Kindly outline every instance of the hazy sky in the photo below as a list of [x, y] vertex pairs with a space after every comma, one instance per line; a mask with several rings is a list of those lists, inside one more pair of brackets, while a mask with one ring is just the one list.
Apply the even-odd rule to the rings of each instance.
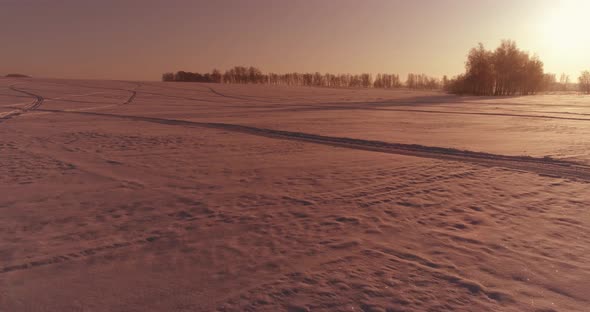
[[186, 0], [0, 0], [0, 74], [16, 72], [45, 77], [158, 80], [164, 71], [208, 71], [214, 68], [225, 69], [235, 65], [254, 65], [266, 72], [313, 71], [338, 73], [385, 72], [405, 75], [409, 72], [424, 73], [437, 76], [452, 75], [462, 72], [467, 51], [479, 42], [494, 49], [501, 39], [514, 39], [522, 49], [538, 54], [545, 63], [545, 72], [568, 73], [575, 79], [581, 69], [590, 69], [590, 37], [586, 33], [590, 0], [553, 1], [535, 0], [373, 0], [309, 0], [305, 1], [281, 0], [190, 1]]

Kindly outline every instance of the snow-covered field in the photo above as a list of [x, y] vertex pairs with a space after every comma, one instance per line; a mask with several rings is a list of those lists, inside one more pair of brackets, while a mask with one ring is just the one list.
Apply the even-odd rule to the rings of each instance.
[[571, 94], [502, 98], [458, 97], [435, 92], [307, 88], [275, 86], [72, 80], [0, 79], [0, 311], [487, 311], [587, 311], [590, 299], [590, 97]]

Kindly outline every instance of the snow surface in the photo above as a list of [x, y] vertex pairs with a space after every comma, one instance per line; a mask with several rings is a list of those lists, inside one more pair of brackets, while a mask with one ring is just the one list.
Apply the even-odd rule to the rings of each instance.
[[435, 92], [211, 84], [2, 78], [0, 86], [0, 311], [490, 311], [585, 311], [590, 304], [590, 183], [590, 97], [562, 94], [498, 98], [459, 97]]

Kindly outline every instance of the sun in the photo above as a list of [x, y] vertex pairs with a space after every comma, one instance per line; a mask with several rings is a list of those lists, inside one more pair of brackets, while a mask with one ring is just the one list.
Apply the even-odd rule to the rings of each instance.
[[590, 17], [590, 1], [586, 0], [567, 0], [565, 1], [557, 1], [552, 4], [546, 9], [540, 22], [541, 27], [540, 31], [543, 41], [554, 49], [561, 51], [578, 52], [571, 50], [583, 48], [583, 44], [587, 49], [588, 39], [587, 31], [588, 27], [588, 17]]
[[534, 14], [534, 22], [530, 24], [533, 28], [529, 33], [531, 41], [534, 47], [534, 51], [540, 55], [546, 66], [546, 71], [559, 74], [563, 72], [574, 78], [583, 70], [590, 66], [588, 55], [590, 51], [590, 36], [588, 36], [587, 31], [589, 25], [588, 20], [590, 16], [590, 0], [563, 0], [561, 1], [555, 1], [539, 2], [538, 14]]

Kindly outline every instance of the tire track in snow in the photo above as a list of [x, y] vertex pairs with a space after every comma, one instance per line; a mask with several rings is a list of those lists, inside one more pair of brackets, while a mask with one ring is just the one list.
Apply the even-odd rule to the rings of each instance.
[[9, 273], [9, 272], [33, 269], [41, 266], [45, 266], [83, 258], [92, 256], [101, 252], [118, 249], [151, 243], [161, 238], [160, 236], [149, 236], [151, 237], [142, 238], [130, 241], [121, 242], [84, 249], [74, 252], [63, 254], [41, 259], [7, 266], [0, 268], [0, 274]]
[[32, 110], [39, 108], [43, 103], [44, 99], [42, 96], [23, 90], [15, 88], [15, 84], [8, 87], [12, 90], [35, 98], [33, 102], [27, 105], [22, 108], [18, 108], [12, 111], [0, 115], [0, 122], [4, 121], [22, 114]]
[[[136, 81], [134, 89], [110, 88], [104, 87], [86, 86], [77, 84], [57, 83], [53, 84], [58, 84], [69, 85], [87, 88], [92, 89], [106, 90], [113, 91], [122, 91], [129, 92], [130, 96], [122, 103], [109, 104], [98, 106], [82, 108], [72, 109], [67, 110], [70, 111], [84, 111], [96, 109], [101, 109], [120, 106], [131, 104], [135, 99], [139, 91], [137, 91], [143, 84]], [[69, 101], [71, 100], [56, 99], [62, 101]], [[74, 102], [83, 103], [83, 101], [72, 101]], [[53, 99], [48, 99], [47, 101], [55, 100]], [[80, 95], [74, 95], [77, 96], [82, 96]]]
[[[405, 112], [414, 113], [436, 114], [455, 115], [476, 115], [487, 116], [510, 117], [522, 118], [543, 119], [571, 120], [576, 121], [590, 121], [590, 118], [568, 117], [560, 116], [525, 114], [502, 113], [486, 112], [450, 111], [445, 111], [421, 109], [416, 109], [412, 108], [408, 109], [394, 108], [389, 108], [386, 106], [378, 106], [371, 103], [357, 106], [330, 106], [316, 107], [308, 105], [304, 107], [288, 108], [281, 108], [259, 111], [256, 113], [276, 113], [297, 112], [320, 111], [344, 111], [348, 110], [373, 111]], [[568, 114], [577, 116], [583, 114], [570, 113]], [[559, 113], [557, 112], [544, 112], [547, 113]], [[561, 113], [565, 115], [569, 113]]]
[[432, 114], [443, 114], [466, 115], [477, 115], [490, 116], [513, 117], [527, 118], [550, 119], [568, 120], [583, 121], [590, 121], [590, 118], [563, 117], [561, 116], [538, 115], [526, 114], [497, 113], [489, 112], [473, 112], [441, 111], [434, 110], [412, 109], [404, 109], [382, 108], [371, 108], [374, 110], [403, 112], [429, 113]]
[[450, 148], [398, 143], [341, 137], [337, 137], [306, 133], [287, 131], [224, 123], [202, 122], [127, 115], [110, 114], [106, 113], [66, 111], [42, 109], [47, 112], [81, 114], [85, 115], [148, 122], [176, 126], [210, 128], [247, 134], [276, 139], [299, 141], [344, 148], [394, 154], [434, 159], [440, 160], [465, 162], [487, 167], [500, 167], [535, 173], [544, 176], [590, 181], [590, 166], [573, 162], [558, 160], [546, 157], [541, 158], [526, 156], [513, 156], [471, 151]]
[[53, 82], [45, 82], [47, 83], [61, 85], [80, 87], [84, 88], [93, 89], [104, 90], [119, 91], [123, 91], [131, 93], [127, 100], [120, 104], [110, 105], [108, 106], [124, 105], [129, 104], [134, 101], [138, 93], [137, 89], [139, 89], [143, 84], [140, 82], [131, 82], [123, 81], [126, 83], [130, 83], [135, 85], [134, 89], [116, 88], [108, 87], [94, 86], [90, 86], [82, 84], [69, 82], [57, 82], [51, 81]]
[[108, 90], [119, 91], [124, 91], [129, 92], [131, 93], [127, 100], [121, 104], [119, 105], [124, 105], [129, 104], [133, 102], [137, 95], [137, 89], [139, 89], [142, 85], [143, 84], [138, 82], [134, 82], [132, 83], [136, 85], [133, 89], [115, 88], [104, 87], [96, 86], [89, 86], [80, 84], [68, 83], [62, 83], [62, 84], [81, 87], [85, 88], [96, 89]]

